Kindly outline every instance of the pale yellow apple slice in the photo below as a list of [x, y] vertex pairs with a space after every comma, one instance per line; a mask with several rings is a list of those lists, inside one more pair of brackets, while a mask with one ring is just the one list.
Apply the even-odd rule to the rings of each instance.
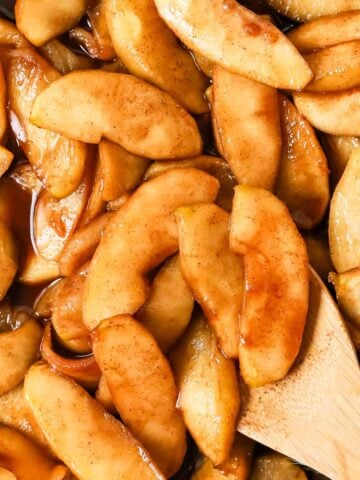
[[174, 256], [165, 263], [154, 279], [151, 287], [151, 291], [147, 300], [136, 317], [151, 332], [162, 351], [166, 353], [172, 348], [188, 326], [194, 306], [194, 301], [192, 293], [187, 284], [181, 270], [178, 256]]
[[334, 273], [329, 274], [329, 279], [333, 284], [335, 288], [337, 300], [340, 308], [345, 317], [351, 321], [360, 330], [360, 268], [354, 268], [343, 273], [337, 275]]
[[0, 333], [0, 363], [2, 366], [0, 373], [0, 395], [5, 394], [19, 384], [23, 379], [28, 369], [36, 359], [39, 352], [39, 348], [42, 335], [42, 330], [36, 320], [30, 317], [24, 312], [23, 315], [24, 323], [17, 329], [2, 333]]
[[153, 0], [106, 0], [105, 5], [107, 22], [115, 51], [130, 73], [151, 83], [167, 92], [188, 110], [198, 114], [208, 111], [208, 105], [203, 95], [209, 82], [197, 67], [189, 51], [185, 50], [177, 41], [176, 37], [159, 16]]
[[214, 204], [205, 204], [189, 207], [182, 207], [176, 211], [179, 239], [180, 263], [183, 274], [216, 334], [221, 348], [225, 355], [229, 357], [237, 358], [239, 353], [239, 321], [244, 299], [244, 276], [242, 259], [229, 250], [229, 214]]
[[326, 157], [311, 125], [302, 116], [293, 104], [287, 97], [280, 95], [280, 107], [283, 142], [279, 172], [275, 189], [276, 195], [287, 205], [294, 220], [299, 228], [312, 229], [321, 221], [327, 209], [330, 200], [329, 183], [329, 172]]
[[312, 73], [309, 67], [288, 39], [270, 22], [242, 6], [234, 0], [169, 0], [154, 0], [160, 15], [181, 40], [191, 49], [213, 62], [232, 72], [241, 74], [258, 81], [278, 88], [295, 89], [301, 89], [311, 80]]
[[266, 0], [268, 4], [274, 8], [283, 15], [299, 22], [306, 22], [315, 18], [346, 12], [353, 10], [360, 10], [360, 0], [333, 0], [329, 1], [317, 0]]
[[295, 104], [300, 112], [314, 127], [323, 132], [334, 135], [353, 136], [360, 136], [360, 88], [353, 88], [355, 89], [331, 93], [305, 92], [296, 92], [293, 96]]
[[19, 266], [19, 250], [14, 236], [8, 226], [0, 219], [0, 290], [0, 301], [4, 298], [13, 281]]
[[360, 31], [359, 27], [360, 17], [360, 11], [355, 10], [329, 16], [322, 16], [293, 29], [286, 35], [289, 39], [301, 53], [305, 54], [323, 48], [355, 40], [360, 40]]
[[199, 154], [201, 150], [201, 138], [194, 119], [167, 94], [147, 83], [130, 75], [95, 70], [69, 73], [51, 84], [37, 96], [32, 109], [31, 120], [35, 125], [52, 130], [68, 137], [90, 143], [99, 143], [103, 136], [119, 144], [132, 153], [150, 158], [178, 158]]
[[73, 0], [70, 2], [67, 0], [58, 0], [54, 2], [51, 0], [17, 0], [15, 6], [15, 11], [16, 25], [29, 41], [36, 46], [41, 46], [49, 40], [62, 34], [78, 23], [82, 16], [86, 13], [86, 9], [89, 2], [86, 0]]
[[98, 387], [95, 393], [95, 397], [98, 402], [103, 406], [105, 410], [114, 415], [116, 415], [117, 411], [113, 401], [112, 396], [110, 392], [107, 384], [104, 375], [102, 375], [99, 382]]
[[178, 405], [183, 414], [186, 425], [201, 452], [217, 465], [225, 461], [229, 456], [235, 435], [236, 425], [240, 403], [240, 399], [235, 366], [232, 360], [224, 357], [217, 344], [217, 338], [204, 317], [195, 318], [171, 355], [171, 361], [179, 391]]
[[68, 469], [64, 466], [58, 465], [27, 437], [14, 429], [0, 424], [0, 459], [1, 466], [7, 468], [13, 472], [18, 480], [69, 480]]
[[29, 121], [30, 114], [35, 97], [47, 87], [49, 83], [60, 77], [58, 72], [40, 56], [31, 50], [18, 50], [11, 59], [7, 73], [9, 105], [10, 111], [10, 124], [15, 136], [37, 175], [43, 182], [51, 194], [58, 198], [62, 198], [72, 193], [79, 185], [84, 171], [87, 152], [87, 148], [84, 144], [64, 137], [48, 130], [38, 128]]
[[115, 405], [122, 419], [127, 427], [144, 446], [166, 477], [170, 477], [177, 472], [181, 465], [186, 451], [186, 430], [181, 414], [176, 408], [177, 397], [178, 393], [171, 369], [166, 358], [162, 353], [150, 332], [130, 315], [122, 315], [103, 321], [93, 333], [93, 349], [96, 360], [105, 378]]
[[289, 212], [283, 203], [267, 190], [238, 185], [235, 189], [235, 194], [230, 226], [230, 247], [233, 252], [245, 256], [245, 295], [243, 311], [240, 323], [240, 345], [239, 356], [241, 373], [246, 383], [252, 386], [259, 386], [282, 379], [291, 367], [299, 351], [308, 307], [309, 272], [306, 246], [291, 217]]
[[27, 251], [21, 263], [17, 277], [20, 283], [31, 286], [32, 285], [39, 285], [50, 282], [60, 276], [58, 263], [55, 261], [46, 259], [37, 254], [33, 251]]
[[351, 155], [347, 165], [331, 199], [329, 219], [329, 237], [330, 251], [333, 264], [338, 273], [342, 273], [347, 271], [360, 265], [360, 211], [358, 207], [360, 187], [360, 149], [356, 149]]
[[35, 364], [29, 371], [25, 380], [25, 395], [35, 418], [57, 456], [65, 463], [74, 474], [82, 480], [127, 479], [132, 478], [146, 480], [151, 479], [164, 480], [163, 476], [151, 460], [146, 452], [121, 423], [105, 411], [90, 395], [72, 380], [52, 371], [49, 366], [42, 364]]
[[360, 138], [348, 136], [337, 136], [324, 134], [322, 137], [324, 148], [326, 152], [329, 163], [331, 173], [331, 177], [333, 185], [336, 186], [344, 171], [351, 154], [355, 149], [360, 147]]
[[225, 158], [228, 162], [236, 178], [239, 183], [269, 189], [273, 188], [278, 170], [281, 150], [281, 133], [277, 90], [273, 88], [240, 75], [228, 72], [220, 67], [215, 67], [213, 73], [212, 111], [214, 128], [217, 133], [215, 137]]
[[174, 213], [178, 207], [200, 203], [208, 203], [215, 200], [219, 184], [215, 178], [199, 170], [189, 169], [173, 169], [141, 185], [121, 209], [112, 218], [90, 264], [89, 272], [85, 288], [83, 311], [84, 322], [91, 329], [95, 328], [100, 321], [118, 314], [134, 314], [144, 303], [150, 291], [145, 278], [146, 273], [177, 251], [178, 247], [177, 229]]

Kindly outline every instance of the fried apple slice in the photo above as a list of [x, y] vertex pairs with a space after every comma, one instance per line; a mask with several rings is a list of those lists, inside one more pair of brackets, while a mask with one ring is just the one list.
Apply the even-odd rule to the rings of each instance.
[[69, 467], [71, 471], [83, 480], [102, 480], [106, 478], [135, 478], [145, 480], [151, 479], [164, 480], [163, 476], [140, 445], [122, 424], [110, 415], [84, 390], [72, 380], [52, 371], [48, 365], [38, 364], [31, 367], [25, 379], [25, 394], [35, 418], [58, 457]]
[[360, 138], [356, 137], [342, 136], [337, 136], [324, 134], [322, 137], [322, 141], [329, 163], [332, 182], [334, 188], [342, 176], [351, 154], [355, 149], [360, 147]]
[[296, 92], [293, 96], [295, 104], [302, 115], [317, 129], [333, 135], [354, 136], [360, 136], [360, 87], [354, 89], [345, 91], [330, 93], [304, 92]]
[[359, 30], [360, 15], [360, 11], [350, 11], [329, 16], [322, 16], [293, 29], [287, 34], [288, 38], [303, 55], [319, 49], [348, 42], [355, 40], [360, 40], [360, 28]]
[[99, 143], [102, 137], [119, 144], [132, 153], [154, 159], [169, 158], [178, 158], [200, 154], [201, 148], [201, 139], [194, 119], [166, 93], [130, 75], [98, 71], [79, 71], [70, 73], [49, 85], [47, 89], [38, 95], [32, 109], [31, 120], [35, 125], [55, 131], [69, 137], [89, 143]]
[[9, 331], [4, 333], [0, 333], [0, 363], [2, 366], [0, 373], [0, 396], [8, 392], [20, 383], [23, 379], [28, 369], [35, 360], [38, 354], [42, 334], [42, 330], [34, 318], [29, 317], [20, 327], [15, 330]]
[[301, 343], [308, 306], [309, 274], [306, 246], [293, 221], [285, 205], [272, 194], [266, 190], [243, 186], [236, 186], [230, 225], [230, 248], [234, 253], [245, 256], [245, 296], [242, 316], [240, 322], [240, 343], [239, 356], [241, 373], [246, 383], [252, 386], [259, 386], [282, 379], [286, 374], [297, 356]]
[[44, 58], [61, 73], [64, 74], [74, 70], [88, 69], [94, 67], [93, 63], [90, 58], [83, 55], [79, 55], [74, 53], [71, 49], [67, 47], [58, 40], [54, 39], [45, 44], [44, 46], [39, 49]]
[[295, 89], [302, 89], [310, 80], [312, 76], [311, 70], [292, 44], [273, 24], [239, 4], [234, 0], [200, 0], [185, 1], [179, 0], [154, 0], [160, 15], [186, 46], [229, 71], [241, 74], [252, 79], [278, 88]]
[[115, 406], [110, 392], [104, 376], [102, 375], [99, 382], [95, 395], [96, 400], [103, 406], [105, 410], [114, 415], [116, 415], [117, 411]]
[[303, 234], [306, 245], [310, 264], [316, 271], [323, 280], [325, 284], [328, 282], [328, 278], [329, 274], [333, 269], [332, 261], [331, 260], [328, 241], [326, 235], [310, 233]]
[[360, 268], [354, 268], [343, 273], [337, 275], [333, 273], [329, 276], [329, 280], [333, 283], [336, 293], [336, 297], [340, 308], [345, 317], [351, 321], [360, 330]]
[[31, 286], [32, 285], [37, 285], [52, 281], [60, 276], [59, 265], [56, 261], [46, 259], [37, 254], [33, 251], [28, 251], [20, 266], [18, 276], [17, 278], [20, 283]]
[[174, 370], [176, 381], [180, 391], [178, 401], [178, 405], [183, 414], [186, 425], [201, 452], [206, 456], [216, 465], [226, 461], [230, 453], [235, 434], [236, 424], [240, 403], [239, 390], [235, 366], [232, 360], [225, 358], [218, 347], [216, 337], [211, 328], [203, 317], [195, 318], [171, 355], [171, 363]]
[[0, 468], [0, 480], [17, 480], [14, 474], [10, 471], [1, 467]]
[[[7, 91], [6, 82], [2, 65], [0, 63], [0, 144], [3, 144], [7, 133], [8, 127], [7, 102]], [[0, 166], [3, 162], [3, 156], [4, 152], [2, 150], [0, 160]], [[1, 175], [4, 173], [3, 168], [0, 167], [0, 171], [2, 171]], [[3, 146], [2, 149], [6, 150]]]
[[194, 168], [202, 170], [208, 173], [218, 179], [220, 186], [219, 192], [216, 201], [216, 203], [226, 211], [230, 212], [232, 207], [233, 190], [237, 182], [228, 163], [222, 159], [223, 158], [207, 155], [202, 155], [189, 159], [183, 159], [179, 162], [155, 162], [149, 167], [145, 175], [144, 179], [149, 180], [168, 170], [175, 168]]
[[105, 378], [115, 405], [124, 423], [134, 435], [144, 446], [164, 474], [168, 478], [177, 472], [181, 465], [186, 451], [186, 429], [180, 413], [176, 408], [176, 402], [178, 394], [172, 372], [167, 360], [160, 350], [156, 342], [148, 330], [129, 315], [121, 315], [102, 321], [93, 335], [93, 349], [95, 357]]
[[4, 298], [14, 279], [19, 265], [19, 253], [15, 238], [6, 224], [0, 219], [0, 272], [1, 270], [0, 279], [0, 301]]
[[59, 0], [55, 3], [50, 0], [17, 0], [15, 6], [15, 12], [16, 24], [18, 28], [33, 45], [40, 46], [53, 38], [58, 36], [67, 31], [79, 22], [82, 16], [85, 14], [88, 2], [87, 0], [73, 0], [69, 3], [68, 0]]
[[43, 319], [48, 319], [51, 317], [55, 300], [58, 294], [62, 288], [65, 279], [56, 280], [45, 287], [40, 293], [36, 299], [34, 303], [34, 310], [37, 316], [41, 317]]
[[0, 45], [9, 47], [24, 48], [30, 48], [31, 46], [24, 36], [19, 31], [16, 27], [14, 23], [6, 20], [0, 17]]
[[0, 177], [4, 175], [9, 168], [14, 158], [14, 154], [6, 148], [0, 145]]
[[158, 344], [161, 350], [166, 353], [172, 348], [188, 326], [194, 306], [194, 301], [192, 293], [187, 284], [181, 271], [180, 267], [179, 256], [174, 256], [165, 263], [156, 276], [153, 281], [150, 294], [147, 300], [137, 316], [137, 319], [151, 332]]
[[218, 190], [218, 181], [201, 170], [189, 169], [173, 169], [141, 185], [121, 209], [112, 218], [91, 262], [85, 289], [83, 308], [84, 323], [91, 329], [95, 328], [100, 321], [118, 314], [134, 314], [144, 303], [150, 291], [145, 278], [145, 274], [178, 250], [177, 228], [173, 214], [178, 207], [204, 202], [208, 203], [215, 200]]
[[297, 226], [304, 229], [312, 229], [321, 221], [327, 209], [330, 198], [327, 159], [312, 127], [301, 115], [289, 99], [281, 94], [280, 99], [280, 113], [283, 141], [279, 172], [275, 189], [276, 194], [287, 206]]
[[360, 214], [358, 206], [360, 185], [360, 149], [356, 149], [351, 155], [344, 172], [336, 188], [330, 203], [329, 226], [329, 239], [331, 258], [334, 266], [338, 273], [342, 273], [347, 271], [360, 265]]
[[306, 22], [315, 18], [347, 12], [353, 10], [360, 10], [360, 0], [333, 0], [325, 3], [323, 0], [266, 0], [269, 5], [283, 15], [299, 22]]
[[255, 460], [253, 469], [251, 475], [250, 480], [306, 480], [307, 476], [303, 470], [296, 464], [292, 462], [289, 458], [277, 453], [271, 453], [259, 457]]
[[18, 50], [11, 59], [7, 75], [11, 127], [26, 156], [38, 176], [53, 196], [60, 198], [68, 196], [79, 186], [84, 172], [87, 148], [84, 144], [61, 136], [48, 130], [36, 128], [29, 120], [31, 110], [35, 97], [51, 82], [61, 75], [41, 57], [32, 50]]
[[168, 93], [172, 96], [189, 111], [198, 114], [208, 111], [208, 105], [204, 98], [204, 93], [209, 82], [196, 66], [189, 51], [184, 49], [179, 45], [175, 36], [160, 17], [158, 13], [153, 0], [106, 0], [105, 5], [107, 22], [115, 50], [118, 56], [123, 62], [130, 73], [155, 85]]
[[58, 465], [49, 457], [42, 452], [40, 448], [24, 435], [16, 430], [0, 424], [0, 462], [2, 466], [11, 470], [15, 475], [18, 480], [50, 480], [69, 480], [68, 469], [64, 466]]
[[305, 55], [305, 59], [311, 68], [314, 74], [312, 81], [304, 87], [306, 91], [321, 92], [336, 91], [349, 89], [360, 85], [359, 74], [360, 76], [360, 62], [359, 58], [360, 50], [360, 40], [357, 40], [321, 49], [315, 52]]
[[239, 353], [239, 320], [244, 298], [244, 283], [243, 260], [229, 250], [229, 214], [214, 204], [204, 204], [190, 207], [182, 207], [176, 211], [176, 216], [178, 227], [180, 257], [180, 263], [183, 274], [216, 334], [222, 351], [229, 357], [237, 358]]
[[248, 480], [251, 467], [252, 454], [254, 447], [254, 441], [242, 435], [237, 433], [228, 459], [217, 467], [208, 459], [205, 459], [204, 461], [191, 477], [192, 480]]
[[274, 186], [278, 169], [281, 150], [281, 133], [277, 90], [273, 88], [240, 75], [228, 72], [222, 68], [217, 66], [213, 72], [213, 107], [212, 111], [214, 128], [217, 132], [215, 137], [225, 158], [229, 163], [238, 183], [270, 189]]

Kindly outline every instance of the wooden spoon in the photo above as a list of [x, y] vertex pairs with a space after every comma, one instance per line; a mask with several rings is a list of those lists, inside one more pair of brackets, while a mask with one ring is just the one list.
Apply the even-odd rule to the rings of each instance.
[[327, 289], [316, 273], [312, 270], [310, 284], [310, 302], [306, 329], [301, 350], [294, 366], [286, 378], [279, 382], [259, 388], [247, 388], [242, 386], [244, 403], [238, 426], [238, 430], [247, 436], [312, 468], [334, 480], [360, 480], [360, 374], [356, 354], [338, 308]]

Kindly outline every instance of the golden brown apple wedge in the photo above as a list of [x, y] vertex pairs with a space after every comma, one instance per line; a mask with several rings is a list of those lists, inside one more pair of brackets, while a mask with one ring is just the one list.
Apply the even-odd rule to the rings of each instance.
[[360, 40], [360, 31], [359, 27], [360, 17], [360, 11], [355, 10], [329, 16], [322, 16], [293, 29], [287, 34], [288, 38], [303, 55], [319, 49], [348, 42], [355, 40]]
[[4, 175], [9, 168], [14, 158], [14, 154], [6, 148], [0, 145], [0, 177]]
[[287, 206], [297, 226], [304, 229], [312, 229], [321, 221], [327, 209], [330, 198], [327, 159], [312, 127], [301, 115], [291, 101], [282, 94], [280, 98], [280, 112], [283, 141], [279, 172], [275, 188], [275, 193]]
[[14, 23], [1, 18], [0, 21], [0, 45], [9, 47], [14, 48], [12, 47], [21, 48], [31, 48], [30, 44], [23, 35], [19, 31], [16, 27]]
[[134, 314], [144, 303], [150, 291], [145, 278], [146, 273], [177, 251], [178, 243], [176, 222], [173, 214], [178, 207], [200, 203], [208, 203], [215, 200], [219, 185], [215, 178], [199, 170], [189, 169], [173, 169], [141, 185], [120, 210], [112, 218], [91, 262], [85, 289], [83, 308], [84, 323], [91, 329], [95, 328], [101, 320], [123, 313]]
[[177, 38], [160, 17], [153, 0], [106, 0], [105, 5], [107, 22], [115, 51], [130, 73], [155, 85], [168, 93], [189, 111], [198, 114], [208, 111], [208, 105], [205, 100], [204, 95], [208, 82], [206, 78], [199, 70], [195, 64], [190, 52], [186, 50], [177, 42]]
[[360, 149], [356, 149], [351, 155], [347, 165], [331, 199], [329, 219], [329, 239], [331, 258], [334, 266], [338, 273], [342, 273], [347, 271], [360, 265], [360, 212], [358, 206], [360, 183]]
[[185, 278], [214, 330], [219, 341], [220, 348], [227, 357], [237, 358], [239, 354], [239, 321], [244, 299], [244, 278], [242, 258], [231, 252], [229, 246], [229, 214], [214, 204], [205, 204], [180, 208], [176, 212], [179, 240], [179, 254], [181, 269]]
[[183, 159], [179, 162], [175, 161], [171, 162], [155, 162], [149, 167], [145, 175], [144, 179], [149, 180], [168, 170], [175, 168], [194, 168], [202, 170], [217, 178], [220, 184], [220, 187], [216, 202], [219, 206], [230, 213], [232, 206], [233, 192], [234, 186], [238, 184], [228, 163], [220, 157], [205, 155], [200, 156], [188, 159]]
[[59, 0], [55, 3], [50, 0], [17, 0], [15, 6], [15, 12], [16, 24], [18, 28], [33, 45], [40, 46], [53, 38], [58, 36], [67, 31], [79, 22], [82, 16], [85, 14], [88, 2], [87, 0], [73, 0], [69, 2], [66, 0]]
[[71, 379], [54, 372], [47, 365], [37, 364], [30, 369], [25, 380], [25, 395], [36, 420], [56, 454], [70, 469], [77, 476], [84, 480], [101, 480], [108, 478], [154, 480], [164, 480], [163, 476], [148, 455], [137, 441], [120, 422], [110, 415], [84, 390]]
[[235, 365], [232, 360], [225, 358], [218, 347], [216, 337], [211, 328], [203, 317], [195, 318], [171, 355], [171, 361], [179, 391], [178, 405], [183, 414], [186, 425], [201, 452], [206, 456], [217, 466], [226, 460], [229, 456], [235, 435], [236, 425], [240, 402]]
[[[21, 326], [14, 330], [2, 333], [0, 333], [0, 363], [2, 366], [0, 374], [0, 396], [6, 393], [22, 382], [28, 369], [36, 359], [38, 355], [40, 343], [42, 335], [42, 330], [35, 319], [28, 317]], [[23, 318], [27, 317], [25, 312]]]
[[19, 266], [19, 252], [15, 237], [14, 236], [7, 225], [0, 219], [0, 289], [0, 301], [4, 298], [13, 281]]
[[360, 330], [360, 268], [354, 268], [352, 269], [340, 274], [330, 273], [329, 279], [333, 284], [335, 288], [337, 300], [340, 308], [345, 317], [351, 321]]
[[194, 305], [194, 301], [192, 293], [188, 286], [182, 273], [180, 267], [179, 256], [174, 256], [165, 263], [154, 279], [149, 296], [147, 300], [136, 317], [152, 334], [157, 342], [162, 352], [166, 353], [172, 348], [188, 326], [192, 313]]
[[323, 132], [334, 135], [351, 136], [360, 136], [360, 88], [353, 89], [339, 92], [329, 93], [305, 92], [296, 92], [293, 96], [295, 104], [299, 111], [314, 127]]
[[70, 479], [68, 469], [64, 466], [58, 465], [28, 438], [24, 435], [16, 430], [0, 424], [0, 465], [9, 469], [15, 474], [17, 480], [53, 480], [66, 480]]
[[52, 195], [58, 198], [62, 198], [68, 196], [79, 186], [84, 172], [87, 148], [84, 144], [69, 139], [45, 129], [41, 129], [33, 125], [29, 120], [31, 110], [35, 98], [49, 83], [60, 77], [59, 73], [39, 55], [31, 50], [17, 50], [11, 58], [7, 74], [10, 115], [10, 124], [15, 136], [36, 173]]
[[117, 411], [115, 406], [110, 392], [104, 376], [102, 375], [99, 382], [95, 395], [96, 400], [104, 407], [104, 409], [113, 415], [117, 415]]
[[311, 79], [312, 73], [309, 67], [294, 47], [280, 31], [266, 19], [262, 18], [233, 0], [199, 0], [186, 1], [178, 0], [154, 0], [160, 15], [186, 46], [229, 71], [241, 74], [252, 79], [278, 88], [293, 89], [302, 89]]
[[46, 60], [58, 70], [61, 74], [65, 74], [71, 71], [91, 68], [94, 66], [92, 60], [88, 57], [84, 55], [75, 54], [71, 49], [67, 47], [58, 40], [55, 39], [50, 41], [40, 48], [40, 52]]
[[168, 478], [177, 472], [181, 465], [186, 451], [186, 429], [180, 413], [176, 408], [177, 397], [178, 393], [171, 369], [166, 358], [161, 352], [155, 340], [147, 329], [129, 315], [120, 315], [104, 321], [98, 326], [93, 335], [93, 349], [95, 357], [104, 376], [115, 405], [122, 419], [127, 427], [144, 446], [164, 474]]
[[281, 150], [281, 132], [277, 91], [273, 88], [240, 75], [228, 72], [222, 68], [217, 66], [213, 72], [213, 107], [212, 111], [216, 142], [230, 166], [236, 178], [239, 183], [269, 189], [273, 188], [278, 170]]
[[48, 319], [51, 317], [54, 305], [55, 300], [58, 294], [62, 288], [65, 279], [57, 279], [49, 284], [43, 289], [35, 300], [33, 308], [37, 316], [43, 319]]
[[240, 343], [239, 356], [241, 373], [246, 383], [252, 386], [259, 386], [282, 379], [291, 367], [299, 351], [308, 307], [309, 273], [306, 245], [295, 225], [285, 205], [271, 193], [261, 189], [238, 185], [235, 189], [235, 194], [230, 226], [230, 248], [234, 253], [245, 256], [245, 295], [242, 316], [240, 320]]
[[310, 233], [303, 233], [303, 237], [305, 241], [307, 249], [309, 260], [310, 265], [315, 269], [326, 285], [328, 281], [329, 273], [333, 271], [334, 267], [333, 267], [330, 255], [328, 240], [326, 235], [309, 232]]
[[304, 57], [314, 74], [312, 81], [304, 87], [306, 91], [321, 92], [336, 91], [349, 89], [360, 85], [359, 74], [360, 76], [360, 62], [359, 58], [360, 50], [360, 40], [353, 41], [321, 49], [315, 52], [307, 54]]
[[5, 77], [2, 65], [0, 63], [0, 144], [3, 144], [4, 140], [5, 140], [8, 128], [7, 100], [7, 89]]
[[331, 173], [332, 185], [335, 187], [342, 176], [351, 154], [355, 149], [360, 147], [360, 138], [348, 136], [337, 136], [324, 134], [322, 137], [322, 141], [329, 163]]
[[31, 286], [32, 285], [39, 285], [50, 282], [59, 277], [60, 275], [58, 262], [46, 259], [37, 254], [33, 251], [27, 251], [25, 256], [22, 261], [17, 278], [20, 283]]
[[51, 84], [37, 96], [32, 109], [31, 120], [37, 126], [49, 129], [71, 138], [89, 143], [99, 143], [102, 137], [119, 144], [132, 153], [154, 159], [171, 158], [178, 158], [197, 155], [201, 150], [201, 138], [194, 119], [167, 94], [147, 83], [130, 75], [98, 71], [78, 71], [70, 73]]
[[291, 461], [289, 458], [277, 453], [270, 453], [259, 457], [255, 460], [251, 475], [250, 480], [306, 480], [307, 476], [300, 466]]
[[299, 22], [306, 22], [315, 18], [346, 12], [353, 10], [360, 10], [360, 0], [334, 0], [325, 3], [323, 0], [266, 0], [269, 5], [285, 16]]
[[0, 480], [17, 480], [14, 474], [10, 471], [1, 467], [0, 468]]
[[254, 447], [254, 441], [242, 435], [237, 433], [228, 459], [217, 467], [208, 459], [204, 459], [204, 461], [191, 477], [191, 480], [248, 480], [252, 462], [252, 455]]

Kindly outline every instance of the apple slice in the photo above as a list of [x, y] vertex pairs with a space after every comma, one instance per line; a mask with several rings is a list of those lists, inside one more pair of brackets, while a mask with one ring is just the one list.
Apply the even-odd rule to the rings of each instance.
[[186, 282], [180, 268], [179, 256], [174, 256], [165, 263], [154, 279], [149, 297], [137, 315], [137, 319], [151, 332], [163, 353], [167, 353], [175, 344], [184, 332], [190, 321], [194, 305], [193, 295]]
[[236, 186], [230, 225], [230, 248], [235, 254], [245, 255], [245, 295], [243, 313], [240, 322], [240, 352], [239, 356], [241, 373], [246, 383], [252, 386], [259, 386], [282, 379], [291, 367], [299, 351], [308, 307], [309, 273], [306, 246], [285, 205], [272, 194], [266, 190], [244, 186]]
[[266, 0], [269, 5], [285, 16], [299, 22], [306, 22], [315, 18], [347, 12], [353, 10], [360, 10], [360, 0], [333, 0], [326, 2], [319, 0]]
[[273, 188], [278, 170], [281, 150], [281, 133], [277, 90], [273, 88], [240, 75], [228, 72], [222, 68], [217, 66], [213, 73], [213, 107], [212, 111], [216, 142], [230, 166], [236, 178], [239, 183], [269, 189]]
[[121, 478], [125, 479], [164, 480], [163, 476], [140, 445], [120, 422], [110, 415], [84, 390], [72, 380], [52, 371], [49, 366], [42, 364], [35, 364], [29, 371], [25, 380], [25, 395], [36, 420], [56, 454], [70, 469], [75, 475], [83, 480], [97, 480]]
[[99, 143], [102, 137], [119, 144], [132, 153], [150, 158], [179, 158], [199, 154], [201, 150], [201, 138], [194, 119], [167, 94], [141, 80], [129, 75], [95, 70], [69, 73], [51, 84], [37, 96], [32, 109], [31, 120], [37, 126], [49, 129], [71, 138], [89, 143]]
[[58, 262], [52, 260], [48, 260], [38, 255], [33, 251], [27, 251], [19, 269], [17, 278], [20, 283], [31, 286], [32, 285], [39, 285], [50, 282], [59, 277], [60, 275]]
[[42, 56], [62, 74], [65, 74], [73, 70], [88, 69], [94, 67], [94, 62], [88, 57], [79, 54], [75, 54], [71, 49], [67, 47], [58, 40], [53, 39], [39, 49]]
[[14, 474], [10, 471], [1, 467], [0, 468], [0, 480], [17, 480]]
[[355, 149], [360, 147], [360, 138], [356, 137], [327, 135], [325, 133], [322, 137], [324, 147], [329, 163], [333, 186], [336, 186], [344, 171], [351, 154]]
[[3, 46], [14, 48], [14, 47], [19, 48], [31, 48], [31, 45], [22, 34], [16, 27], [14, 23], [6, 20], [0, 17], [0, 44]]
[[161, 352], [155, 340], [147, 329], [129, 315], [122, 315], [103, 321], [93, 333], [93, 349], [95, 357], [105, 378], [115, 405], [122, 419], [131, 432], [139, 439], [164, 474], [168, 478], [177, 472], [181, 465], [186, 451], [186, 429], [180, 413], [176, 409], [177, 391], [171, 369], [166, 358]]
[[27, 371], [36, 359], [38, 355], [40, 343], [42, 335], [42, 329], [34, 318], [30, 317], [23, 311], [21, 320], [24, 321], [17, 329], [11, 331], [0, 333], [0, 363], [2, 366], [0, 373], [0, 396], [6, 393], [22, 382]]
[[276, 194], [287, 206], [297, 226], [304, 229], [312, 229], [321, 221], [327, 209], [330, 198], [327, 159], [312, 127], [301, 115], [293, 104], [287, 97], [280, 95], [280, 107], [283, 143], [279, 172], [275, 189]]
[[240, 401], [235, 365], [232, 360], [224, 357], [217, 344], [217, 339], [211, 328], [203, 317], [195, 318], [171, 355], [171, 361], [179, 391], [178, 405], [183, 414], [186, 425], [201, 452], [206, 456], [216, 465], [226, 461], [229, 456], [235, 435], [236, 425]]
[[117, 411], [113, 401], [112, 396], [110, 392], [104, 376], [102, 375], [99, 382], [95, 395], [96, 400], [104, 407], [104, 409], [113, 415], [117, 415]]
[[144, 277], [147, 273], [177, 251], [178, 243], [176, 222], [173, 214], [178, 207], [200, 203], [208, 203], [215, 200], [219, 184], [215, 178], [199, 170], [187, 168], [170, 170], [155, 178], [142, 184], [120, 210], [112, 218], [90, 264], [89, 272], [85, 288], [83, 308], [84, 323], [91, 329], [95, 328], [101, 320], [120, 314], [134, 314], [144, 303], [150, 290]]
[[360, 268], [354, 268], [343, 273], [337, 275], [334, 273], [329, 274], [329, 279], [335, 288], [337, 301], [341, 310], [345, 317], [351, 321], [359, 330], [360, 328]]
[[308, 65], [288, 39], [270, 22], [254, 13], [233, 0], [170, 0], [154, 0], [160, 15], [186, 46], [229, 71], [241, 74], [252, 79], [278, 88], [293, 89], [301, 89], [312, 79], [312, 73]]
[[159, 16], [153, 0], [106, 0], [105, 5], [107, 22], [115, 51], [130, 73], [155, 85], [168, 93], [172, 96], [189, 111], [198, 114], [208, 112], [208, 105], [205, 100], [204, 95], [208, 82], [205, 76], [199, 71], [189, 51], [182, 48], [176, 37]]
[[4, 298], [13, 281], [19, 266], [19, 253], [15, 238], [9, 228], [0, 218], [0, 264], [1, 268], [0, 283], [0, 301]]
[[244, 283], [243, 260], [229, 250], [229, 214], [214, 204], [206, 204], [189, 207], [182, 207], [176, 211], [179, 239], [180, 263], [183, 274], [214, 330], [218, 338], [221, 349], [227, 357], [237, 358], [239, 353], [239, 320], [244, 298]]
[[293, 94], [294, 101], [296, 106], [302, 115], [317, 129], [333, 135], [356, 136], [360, 136], [360, 88], [353, 89], [339, 92], [329, 93], [305, 92], [297, 92]]
[[7, 101], [7, 94], [6, 90], [7, 90], [6, 82], [2, 65], [0, 63], [0, 144], [3, 144], [7, 134], [8, 126]]
[[[9, 168], [14, 158], [14, 154], [6, 148], [0, 145], [0, 177], [4, 175]], [[0, 122], [1, 124], [1, 119]]]
[[16, 24], [19, 29], [32, 44], [36, 46], [41, 46], [53, 38], [58, 36], [66, 32], [80, 21], [86, 10], [88, 4], [88, 0], [73, 0], [69, 3], [68, 0], [59, 0], [55, 3], [51, 0], [17, 0], [15, 6], [15, 12]]

